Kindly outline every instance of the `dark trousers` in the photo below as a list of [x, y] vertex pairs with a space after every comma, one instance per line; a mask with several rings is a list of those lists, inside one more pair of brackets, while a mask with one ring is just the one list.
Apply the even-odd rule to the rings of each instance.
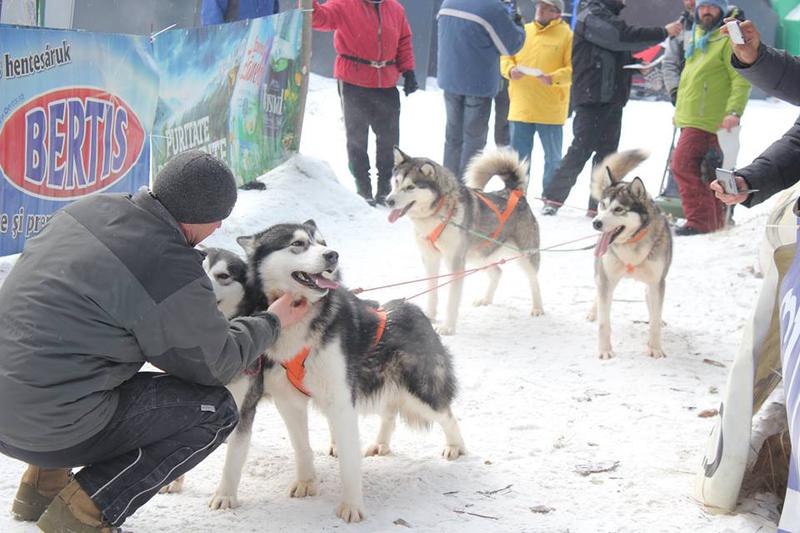
[[725, 207], [715, 196], [708, 183], [702, 180], [702, 163], [711, 149], [721, 152], [716, 134], [693, 128], [683, 128], [678, 142], [672, 157], [671, 168], [680, 193], [681, 202], [686, 220], [686, 225], [694, 228], [702, 232], [709, 232], [717, 230], [723, 227], [725, 223]]
[[[544, 198], [557, 204], [563, 204], [588, 160], [594, 153], [593, 166], [598, 164], [608, 155], [617, 151], [620, 137], [623, 106], [616, 104], [576, 105], [573, 123], [573, 141], [566, 154], [544, 189]], [[589, 209], [596, 210], [597, 204], [590, 196]]]
[[46, 452], [25, 451], [0, 443], [0, 452], [29, 464], [47, 468], [62, 468], [86, 466], [74, 476], [83, 489], [98, 507], [109, 524], [119, 526], [162, 487], [193, 468], [222, 443], [238, 422], [238, 412], [233, 398], [225, 387], [212, 387], [193, 384], [165, 374], [140, 373], [119, 387], [119, 404], [111, 420], [100, 432], [80, 444], [60, 451]]
[[508, 116], [510, 105], [510, 99], [508, 91], [508, 80], [501, 77], [500, 89], [494, 99], [495, 120], [494, 123], [494, 141], [496, 146], [507, 146], [511, 145], [510, 126]]
[[486, 143], [493, 97], [480, 97], [461, 95], [445, 92], [444, 96], [447, 120], [445, 136], [444, 166], [453, 172], [458, 178], [463, 180], [463, 173], [470, 160], [476, 153], [484, 148]]
[[391, 179], [394, 162], [393, 147], [399, 145], [399, 132], [400, 100], [397, 88], [368, 88], [358, 86], [339, 81], [339, 89], [342, 103], [346, 133], [348, 160], [351, 173], [355, 178], [358, 194], [368, 199], [372, 199], [372, 188], [370, 176], [370, 164], [368, 152], [368, 135], [371, 127], [376, 137], [376, 152], [375, 165], [377, 169], [378, 179], [376, 196], [385, 198], [391, 191]]

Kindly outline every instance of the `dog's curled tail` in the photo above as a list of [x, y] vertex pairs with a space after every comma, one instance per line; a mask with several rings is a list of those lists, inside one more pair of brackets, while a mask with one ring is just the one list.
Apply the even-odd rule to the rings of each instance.
[[609, 155], [598, 165], [593, 170], [591, 184], [591, 195], [595, 200], [599, 200], [602, 196], [603, 191], [609, 186], [620, 181], [632, 170], [649, 157], [649, 152], [643, 149], [634, 149], [614, 153]]
[[525, 193], [527, 188], [528, 176], [528, 160], [521, 161], [516, 151], [508, 146], [494, 150], [485, 151], [472, 158], [465, 172], [466, 183], [469, 187], [482, 190], [493, 176], [498, 176], [504, 181], [506, 189], [518, 189]]

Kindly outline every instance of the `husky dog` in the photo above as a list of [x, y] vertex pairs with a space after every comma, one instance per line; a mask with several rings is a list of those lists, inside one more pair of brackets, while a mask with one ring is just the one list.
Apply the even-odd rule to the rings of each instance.
[[646, 191], [643, 182], [637, 177], [630, 182], [621, 182], [622, 178], [648, 156], [643, 150], [630, 150], [609, 155], [594, 169], [592, 177], [592, 195], [598, 202], [598, 214], [593, 220], [593, 227], [602, 233], [595, 251], [595, 279], [597, 287], [597, 298], [587, 318], [593, 322], [599, 313], [598, 330], [599, 355], [601, 359], [608, 359], [614, 356], [610, 338], [610, 311], [614, 288], [623, 277], [629, 277], [647, 284], [646, 298], [649, 312], [649, 330], [648, 353], [652, 358], [665, 357], [661, 343], [662, 313], [665, 289], [665, 279], [672, 259], [672, 239], [667, 220]]
[[317, 494], [316, 477], [308, 435], [307, 410], [309, 399], [326, 415], [332, 435], [331, 454], [338, 455], [344, 495], [336, 514], [347, 522], [359, 522], [364, 514], [360, 466], [361, 457], [357, 412], [377, 412], [382, 418], [376, 441], [366, 449], [366, 455], [387, 455], [390, 451], [390, 441], [398, 414], [412, 425], [426, 427], [436, 421], [443, 429], [447, 440], [442, 455], [451, 460], [466, 452], [458, 424], [450, 408], [456, 392], [456, 381], [450, 356], [420, 308], [400, 300], [389, 301], [380, 310], [374, 302], [361, 300], [339, 285], [338, 253], [327, 246], [313, 220], [300, 224], [282, 224], [237, 240], [248, 253], [248, 278], [244, 301], [237, 314], [251, 314], [265, 309], [286, 291], [309, 301], [311, 310], [299, 323], [283, 328], [275, 344], [269, 348], [263, 370], [229, 385], [240, 409], [240, 422], [229, 438], [222, 481], [209, 504], [214, 509], [238, 506], [236, 494], [249, 445], [256, 405], [267, 390], [287, 427], [296, 458], [296, 479], [289, 488], [290, 497], [303, 497]]
[[[532, 251], [517, 260], [528, 277], [533, 301], [531, 315], [542, 315], [543, 311], [537, 274], [540, 260], [538, 224], [524, 196], [527, 184], [527, 162], [520, 161], [514, 149], [503, 149], [483, 153], [473, 158], [466, 171], [468, 187], [464, 186], [450, 171], [430, 159], [411, 157], [395, 147], [395, 165], [392, 180], [392, 191], [385, 203], [392, 209], [388, 219], [392, 223], [407, 214], [414, 224], [416, 239], [429, 280], [429, 289], [426, 313], [431, 320], [435, 319], [438, 303], [437, 282], [442, 257], [451, 273], [463, 272], [468, 261], [484, 264], [525, 251]], [[463, 286], [463, 276], [455, 275], [450, 286], [446, 318], [437, 331], [441, 334], [454, 334]], [[502, 272], [498, 265], [487, 269], [489, 284], [483, 297], [474, 302], [479, 306], [491, 304]], [[505, 189], [495, 192], [480, 192], [495, 174], [504, 181]]]

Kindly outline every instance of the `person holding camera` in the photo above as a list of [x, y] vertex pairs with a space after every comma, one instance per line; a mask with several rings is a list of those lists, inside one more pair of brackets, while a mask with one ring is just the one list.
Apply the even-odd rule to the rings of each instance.
[[[407, 97], [418, 89], [411, 32], [403, 6], [396, 0], [329, 0], [323, 4], [313, 0], [312, 26], [316, 31], [334, 31], [334, 44], [337, 54], [333, 76], [338, 80], [344, 118], [349, 168], [355, 179], [357, 192], [371, 205], [384, 205], [385, 198], [391, 191], [391, 176], [394, 163], [393, 147], [399, 145], [400, 96], [396, 86], [401, 76], [404, 80], [403, 91]], [[377, 189], [373, 198], [368, 149], [368, 138], [370, 127], [375, 134], [376, 146]]]
[[714, 169], [722, 165], [722, 154], [716, 132], [722, 128], [728, 130], [738, 126], [750, 93], [750, 83], [735, 71], [728, 59], [731, 53], [731, 41], [719, 31], [728, 6], [726, 0], [697, 0], [695, 10], [695, 28], [686, 50], [686, 63], [679, 82], [674, 120], [675, 126], [682, 130], [671, 161], [671, 169], [677, 183], [686, 220], [685, 224], [674, 231], [677, 236], [688, 236], [716, 231], [726, 224], [724, 205], [716, 199], [708, 184], [714, 179]]
[[[795, 370], [800, 368], [800, 343], [796, 342], [797, 319], [800, 314], [800, 254], [794, 253], [794, 257], [779, 253], [778, 249], [774, 257], [776, 266], [783, 281], [776, 304], [776, 315], [780, 317], [780, 332], [771, 326], [768, 336], [776, 345], [780, 343], [789, 433], [792, 442], [789, 480], [778, 531], [795, 531], [796, 524], [800, 523], [800, 508], [795, 504], [800, 498], [800, 474], [798, 470], [800, 443], [800, 384]], [[800, 117], [794, 125], [749, 165], [736, 171], [735, 180], [738, 193], [728, 194], [717, 180], [710, 185], [719, 200], [728, 205], [741, 204], [751, 207], [764, 201], [776, 193], [792, 186], [800, 180]], [[751, 21], [743, 21], [738, 27], [744, 42], [732, 46], [731, 64], [738, 73], [766, 93], [795, 105], [800, 105], [800, 58], [764, 45], [757, 29]], [[800, 203], [795, 203], [794, 214], [800, 218]], [[771, 341], [765, 339], [762, 346]], [[721, 31], [727, 34], [727, 27]]]

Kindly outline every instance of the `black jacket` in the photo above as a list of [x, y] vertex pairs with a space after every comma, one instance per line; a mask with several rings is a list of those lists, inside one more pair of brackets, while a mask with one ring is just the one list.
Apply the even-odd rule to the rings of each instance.
[[[749, 165], [735, 172], [744, 178], [751, 189], [759, 189], [743, 203], [749, 207], [762, 202], [774, 194], [795, 184], [800, 178], [800, 117], [783, 136], [769, 147]], [[792, 56], [786, 52], [767, 47], [762, 44], [756, 62], [749, 67], [740, 63], [733, 55], [731, 61], [736, 71], [754, 85], [771, 95], [795, 105], [800, 105], [800, 58]]]
[[574, 35], [572, 55], [573, 68], [572, 99], [573, 105], [600, 104], [610, 103], [624, 106], [630, 94], [632, 70], [621, 68], [632, 61], [631, 52], [645, 49], [664, 40], [668, 36], [664, 27], [637, 27], [628, 25], [620, 16], [620, 12], [624, 6], [619, 0], [588, 0], [583, 2], [578, 12]]

